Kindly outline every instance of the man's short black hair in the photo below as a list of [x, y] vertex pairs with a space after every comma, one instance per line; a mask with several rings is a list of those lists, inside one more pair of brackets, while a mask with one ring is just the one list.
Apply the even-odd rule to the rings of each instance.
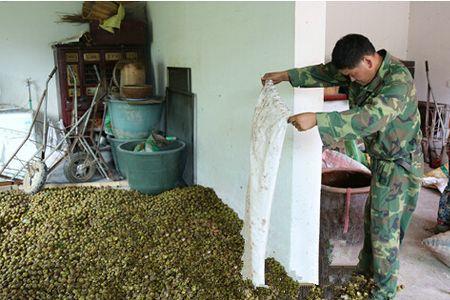
[[373, 45], [368, 38], [362, 35], [358, 34], [348, 34], [340, 39], [336, 44], [333, 50], [332, 55], [332, 62], [335, 67], [340, 70], [345, 69], [352, 69], [357, 66], [362, 59], [366, 55], [372, 55], [375, 53], [375, 49]]

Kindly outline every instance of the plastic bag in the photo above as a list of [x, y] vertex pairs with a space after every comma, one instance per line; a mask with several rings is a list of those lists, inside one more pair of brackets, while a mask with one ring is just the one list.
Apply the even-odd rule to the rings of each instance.
[[153, 135], [150, 135], [145, 141], [145, 142], [137, 144], [134, 149], [133, 151], [136, 152], [157, 152], [161, 150], [160, 147], [158, 147], [157, 143], [154, 138]]
[[241, 273], [244, 278], [251, 279], [255, 286], [265, 286], [264, 273], [265, 256], [272, 203], [279, 163], [287, 125], [287, 120], [290, 114], [289, 109], [281, 99], [272, 81], [267, 81], [261, 93], [253, 116], [251, 140], [250, 159], [250, 173], [247, 190], [245, 216], [244, 220], [243, 235], [245, 242], [243, 258], [243, 268]]
[[437, 189], [442, 193], [443, 193], [446, 186], [447, 186], [448, 180], [448, 172], [449, 164], [447, 163], [440, 167], [433, 170], [425, 174], [422, 180], [422, 184], [424, 187]]
[[333, 150], [325, 149], [322, 154], [322, 169], [335, 168], [344, 168], [361, 170], [365, 172], [371, 172], [366, 166], [361, 163], [342, 153]]
[[109, 135], [113, 136], [111, 120], [110, 114], [108, 109], [105, 115], [104, 126], [104, 132], [108, 135]]
[[164, 137], [163, 132], [155, 130], [154, 130], [151, 135], [147, 138], [145, 142], [137, 144], [134, 149], [133, 151], [136, 152], [156, 152], [164, 150], [172, 144], [172, 142], [176, 140], [177, 138], [173, 136], [165, 136]]

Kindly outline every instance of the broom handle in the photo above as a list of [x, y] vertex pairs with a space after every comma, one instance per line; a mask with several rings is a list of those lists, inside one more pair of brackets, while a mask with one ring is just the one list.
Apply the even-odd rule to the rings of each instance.
[[427, 97], [426, 108], [425, 121], [425, 125], [426, 135], [429, 143], [431, 140], [431, 129], [429, 123], [429, 115], [430, 97], [430, 86], [428, 78], [428, 74], [429, 70], [428, 61], [425, 61], [425, 65], [427, 81]]
[[445, 144], [445, 135], [446, 127], [444, 122], [442, 119], [441, 112], [439, 108], [432, 89], [429, 77], [429, 68], [428, 61], [425, 61], [426, 73], [427, 81], [428, 85], [427, 94], [428, 94], [427, 103], [428, 105], [429, 95], [430, 95], [433, 100], [440, 124], [442, 127], [443, 132], [442, 143], [443, 147]]

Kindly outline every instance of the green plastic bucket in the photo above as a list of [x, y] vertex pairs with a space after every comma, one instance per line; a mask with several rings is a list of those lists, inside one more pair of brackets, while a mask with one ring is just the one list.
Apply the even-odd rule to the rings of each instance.
[[141, 101], [135, 101], [111, 99], [108, 102], [108, 109], [110, 113], [112, 131], [115, 137], [119, 139], [142, 139], [146, 138], [151, 134], [152, 130], [158, 127], [160, 121], [162, 108], [161, 101], [152, 99]]
[[132, 139], [134, 140], [127, 139], [119, 139], [114, 137], [110, 135], [107, 135], [107, 140], [108, 142], [111, 146], [111, 151], [113, 159], [116, 169], [122, 177], [126, 178], [126, 166], [123, 161], [123, 159], [121, 153], [118, 153], [118, 146], [123, 143], [133, 141], [139, 142], [143, 142], [146, 140], [144, 139]]
[[177, 140], [164, 150], [156, 152], [133, 152], [133, 150], [139, 142], [127, 142], [119, 145], [118, 152], [122, 158], [121, 165], [126, 163], [126, 174], [130, 188], [146, 194], [154, 195], [176, 187], [180, 181], [184, 168], [184, 159], [183, 155], [185, 147], [185, 143], [181, 141]]

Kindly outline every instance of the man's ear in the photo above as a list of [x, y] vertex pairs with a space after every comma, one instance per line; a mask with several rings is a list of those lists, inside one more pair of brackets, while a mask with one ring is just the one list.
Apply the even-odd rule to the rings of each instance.
[[372, 61], [371, 57], [368, 56], [364, 56], [363, 58], [363, 62], [366, 64], [369, 69], [373, 69], [372, 68], [374, 65], [373, 61]]

